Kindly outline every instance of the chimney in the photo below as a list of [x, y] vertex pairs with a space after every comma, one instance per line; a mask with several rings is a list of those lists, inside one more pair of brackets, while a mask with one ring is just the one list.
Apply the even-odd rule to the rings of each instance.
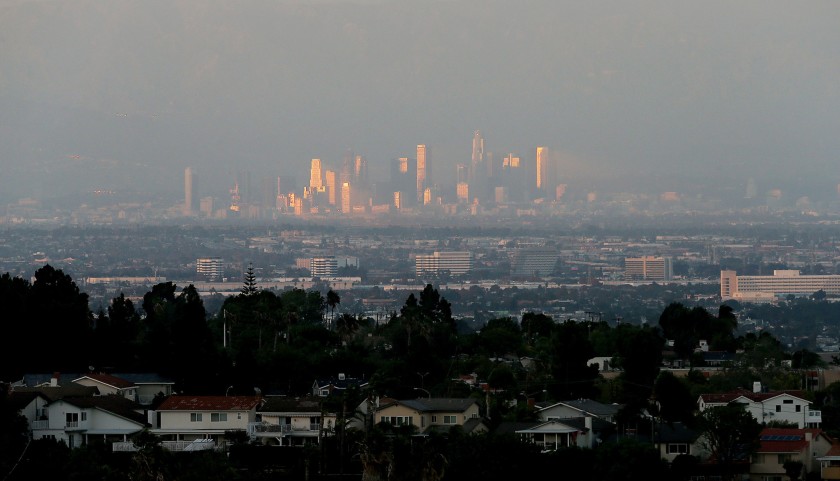
[[60, 373], [58, 372], [54, 372], [51, 379], [50, 380], [50, 387], [58, 387], [58, 382], [60, 378]]
[[753, 384], [753, 393], [761, 393], [762, 391], [761, 381], [755, 381]]

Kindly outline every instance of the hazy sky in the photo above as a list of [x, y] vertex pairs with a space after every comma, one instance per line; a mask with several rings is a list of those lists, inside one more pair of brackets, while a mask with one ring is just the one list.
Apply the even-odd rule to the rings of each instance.
[[430, 145], [436, 162], [435, 179], [442, 182], [452, 178], [455, 162], [469, 160], [472, 132], [480, 128], [493, 154], [516, 153], [531, 163], [538, 144], [562, 151], [568, 183], [600, 186], [624, 178], [626, 189], [682, 190], [687, 179], [742, 185], [753, 175], [760, 192], [778, 187], [817, 196], [832, 192], [840, 177], [840, 1], [569, 1], [421, 0], [317, 1], [71, 0], [0, 0], [0, 201], [27, 196], [43, 197], [96, 188], [181, 191], [184, 167], [193, 165], [207, 194], [220, 194], [230, 187], [235, 171], [250, 170], [255, 178], [292, 174], [305, 183], [311, 157], [336, 165], [347, 148], [366, 156], [378, 175], [389, 159], [412, 155], [418, 142]]

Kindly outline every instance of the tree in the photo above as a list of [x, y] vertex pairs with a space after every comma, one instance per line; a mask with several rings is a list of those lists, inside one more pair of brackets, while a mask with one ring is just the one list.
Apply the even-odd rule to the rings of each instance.
[[259, 290], [257, 285], [256, 278], [253, 267], [252, 263], [250, 263], [244, 275], [244, 279], [243, 286], [241, 290], [241, 294], [248, 296], [253, 295]]
[[728, 404], [730, 405], [712, 407], [703, 412], [701, 419], [703, 437], [702, 444], [712, 455], [715, 461], [720, 467], [724, 479], [728, 479], [732, 474], [734, 464], [739, 461], [746, 461], [758, 446], [758, 440], [762, 427], [754, 417], [741, 404]]
[[330, 288], [326, 295], [326, 302], [329, 307], [331, 312], [330, 325], [331, 329], [334, 319], [334, 314], [336, 306], [340, 304], [340, 298], [338, 294]]

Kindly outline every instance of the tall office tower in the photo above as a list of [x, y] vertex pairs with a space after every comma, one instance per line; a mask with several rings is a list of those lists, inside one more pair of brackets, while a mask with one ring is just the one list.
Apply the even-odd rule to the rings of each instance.
[[391, 190], [402, 192], [400, 203], [402, 207], [410, 207], [417, 201], [416, 186], [416, 159], [405, 157], [394, 160], [391, 166]]
[[457, 198], [460, 203], [464, 203], [469, 202], [469, 184], [465, 182], [459, 182], [456, 187]]
[[469, 181], [469, 166], [460, 162], [456, 167], [456, 183], [465, 183]]
[[354, 153], [348, 147], [342, 160], [342, 164], [339, 179], [339, 186], [346, 182], [354, 182], [353, 176], [354, 172]]
[[197, 185], [197, 174], [193, 171], [192, 167], [188, 167], [185, 169], [184, 188], [185, 195], [184, 208], [184, 215], [189, 216], [195, 215], [198, 211], [199, 205], [199, 201]]
[[236, 182], [233, 189], [229, 191], [231, 198], [230, 207], [229, 205], [229, 210], [233, 212], [240, 212], [240, 200], [241, 200], [239, 188], [239, 184], [240, 183]]
[[431, 205], [433, 200], [433, 195], [432, 190], [430, 187], [426, 187], [423, 192], [423, 197], [422, 201], [423, 205]]
[[547, 183], [547, 181], [549, 170], [549, 155], [547, 147], [541, 146], [536, 148], [535, 164], [536, 170], [536, 188], [538, 195], [545, 193], [550, 187]]
[[418, 198], [418, 203], [424, 204], [423, 194], [427, 186], [431, 185], [431, 164], [430, 149], [424, 144], [419, 144], [417, 147], [417, 155], [416, 160], [417, 164], [416, 187]]
[[479, 130], [475, 130], [472, 145], [472, 154], [468, 182], [472, 183], [481, 165], [483, 165], [484, 157], [484, 140]]
[[321, 160], [316, 158], [317, 159], [312, 159], [311, 163], [310, 182], [309, 186], [314, 190], [323, 187], [322, 168], [321, 164]]
[[355, 159], [354, 168], [354, 180], [358, 185], [365, 186], [368, 184], [368, 175], [367, 162], [365, 158], [361, 155], [356, 155]]
[[327, 170], [325, 174], [326, 186], [327, 193], [328, 197], [328, 203], [331, 205], [336, 205], [336, 172], [331, 170]]
[[343, 182], [341, 188], [341, 211], [346, 214], [350, 213], [352, 209], [351, 196], [351, 184], [348, 182]]

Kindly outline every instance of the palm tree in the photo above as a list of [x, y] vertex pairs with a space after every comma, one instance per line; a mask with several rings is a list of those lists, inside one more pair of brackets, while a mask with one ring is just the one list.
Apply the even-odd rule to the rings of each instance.
[[330, 327], [331, 328], [333, 327], [334, 315], [335, 309], [338, 304], [340, 304], [340, 298], [338, 294], [331, 289], [326, 293], [326, 301], [331, 310]]

